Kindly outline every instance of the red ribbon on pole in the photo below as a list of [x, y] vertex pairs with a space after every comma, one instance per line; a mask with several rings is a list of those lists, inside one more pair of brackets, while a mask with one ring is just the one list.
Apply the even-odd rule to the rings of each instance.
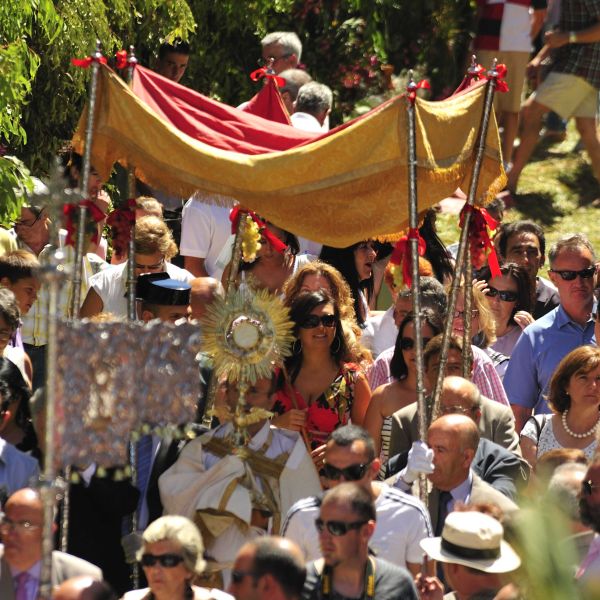
[[411, 267], [412, 263], [411, 245], [410, 240], [414, 239], [418, 239], [418, 252], [419, 256], [425, 255], [426, 245], [425, 240], [421, 237], [417, 228], [410, 228], [407, 235], [400, 238], [396, 244], [390, 258], [390, 262], [395, 265], [402, 265], [402, 276], [405, 284], [410, 289], [412, 285], [412, 271]]
[[239, 220], [242, 214], [247, 213], [258, 226], [261, 234], [273, 248], [275, 250], [280, 253], [284, 253], [287, 249], [289, 247], [268, 229], [266, 223], [257, 216], [255, 212], [236, 206], [231, 211], [229, 218], [232, 224], [232, 233], [235, 234], [237, 232]]
[[115, 65], [117, 69], [126, 69], [129, 65], [128, 56], [127, 51], [123, 49], [117, 52], [115, 56], [116, 60], [116, 65]]
[[263, 78], [268, 78], [274, 80], [278, 87], [284, 87], [286, 82], [284, 78], [278, 76], [270, 72], [266, 67], [262, 67], [250, 73], [250, 79], [256, 82]]
[[96, 61], [102, 64], [107, 64], [107, 59], [103, 56], [96, 58], [92, 56], [88, 56], [82, 59], [75, 58], [71, 58], [71, 62], [74, 66], [86, 69], [90, 67], [92, 63]]
[[462, 229], [466, 213], [470, 212], [472, 214], [469, 227], [469, 241], [471, 248], [471, 256], [473, 267], [479, 269], [485, 265], [486, 259], [491, 272], [492, 277], [501, 276], [501, 272], [497, 255], [492, 241], [490, 237], [489, 232], [497, 229], [499, 222], [492, 218], [484, 208], [477, 208], [466, 203], [460, 214], [460, 220], [459, 224]]
[[112, 211], [107, 218], [107, 225], [111, 227], [112, 244], [116, 254], [122, 256], [126, 253], [132, 229], [135, 223], [136, 200], [130, 198]]
[[[475, 68], [470, 68], [460, 85], [453, 93], [454, 95], [471, 86], [475, 82], [484, 81], [488, 80], [486, 69], [478, 63]], [[509, 91], [508, 85], [505, 79], [507, 72], [506, 64], [499, 64], [495, 67], [498, 74], [496, 77], [496, 91], [502, 93]]]
[[502, 93], [508, 92], [509, 88], [505, 78], [507, 74], [507, 68], [505, 64], [498, 64], [496, 67], [496, 71], [498, 74], [496, 78], [496, 91]]
[[408, 98], [413, 104], [416, 99], [417, 95], [416, 93], [418, 89], [430, 89], [430, 85], [428, 80], [422, 80], [413, 86], [411, 86], [411, 90], [408, 93]]
[[[75, 222], [79, 206], [86, 206], [95, 223], [97, 223], [104, 219], [106, 215], [103, 211], [90, 200], [85, 200], [78, 204], [65, 204], [63, 207], [63, 214], [66, 218], [65, 226], [67, 233], [65, 244], [72, 246], [74, 245]], [[98, 243], [98, 233], [96, 229], [92, 237], [92, 242], [96, 244]]]

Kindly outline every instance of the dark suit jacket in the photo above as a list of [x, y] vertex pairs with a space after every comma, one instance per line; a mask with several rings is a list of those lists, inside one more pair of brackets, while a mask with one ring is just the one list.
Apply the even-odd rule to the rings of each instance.
[[[82, 575], [88, 575], [98, 580], [102, 580], [103, 576], [102, 571], [94, 565], [86, 561], [62, 552], [54, 551], [52, 555], [52, 572], [51, 577], [52, 585], [55, 586], [70, 578]], [[0, 564], [0, 598], [3, 600], [15, 600], [15, 592], [13, 582], [9, 566], [2, 557]], [[0, 555], [3, 555], [4, 547], [0, 545]]]
[[[518, 507], [514, 502], [482, 480], [478, 475], [473, 474], [473, 482], [469, 502], [470, 504], [487, 503], [492, 503], [498, 506], [506, 516], [510, 516], [518, 511]], [[428, 507], [433, 531], [436, 531], [439, 507], [439, 490], [436, 488], [432, 488], [429, 494], [428, 501]], [[418, 496], [418, 490], [413, 488], [413, 494]], [[415, 486], [418, 487], [418, 480]]]
[[[520, 454], [519, 443], [519, 438], [515, 430], [514, 421], [514, 416], [510, 408], [492, 400], [482, 397], [481, 410], [481, 417], [479, 423], [480, 436], [487, 439], [511, 451]], [[393, 413], [389, 453], [390, 457], [410, 450], [413, 442], [419, 440], [417, 413], [417, 403], [415, 402]]]
[[[472, 470], [484, 481], [512, 500], [516, 500], [518, 488], [525, 484], [529, 476], [530, 468], [525, 460], [495, 443], [481, 437], [475, 456], [471, 465]], [[408, 452], [391, 457], [387, 464], [386, 477], [390, 477], [401, 470], [406, 465]]]

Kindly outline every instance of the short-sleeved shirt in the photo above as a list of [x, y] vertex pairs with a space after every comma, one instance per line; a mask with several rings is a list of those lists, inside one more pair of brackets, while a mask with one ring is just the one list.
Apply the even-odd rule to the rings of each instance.
[[569, 352], [582, 345], [595, 344], [594, 323], [591, 317], [583, 327], [571, 319], [561, 306], [534, 322], [525, 329], [514, 347], [504, 379], [504, 384], [509, 400], [513, 404], [534, 410], [534, 414], [551, 412], [544, 398], [548, 391], [549, 381], [559, 363]]
[[530, 8], [536, 10], [545, 9], [547, 5], [547, 0], [477, 0], [481, 12], [474, 44], [475, 50], [488, 50], [522, 52], [528, 53], [532, 51]]
[[[566, 73], [582, 77], [595, 88], [600, 89], [600, 42], [584, 43], [568, 44], [554, 51], [551, 71]], [[559, 25], [559, 30], [567, 32], [577, 32], [588, 28], [600, 21], [600, 0], [562, 0], [561, 15]]]
[[[404, 569], [379, 558], [375, 558], [375, 590], [374, 597], [378, 600], [417, 600], [418, 596], [411, 575]], [[307, 566], [307, 574], [303, 591], [301, 596], [302, 600], [321, 600], [326, 597], [331, 600], [350, 600], [339, 594], [334, 590], [326, 596], [322, 592], [322, 575], [313, 562]]]
[[[419, 499], [395, 488], [385, 486], [375, 501], [377, 520], [375, 531], [369, 543], [369, 547], [374, 550], [377, 556], [397, 565], [405, 567], [407, 563], [421, 563], [423, 552], [419, 544], [422, 539], [432, 536], [432, 530], [428, 511]], [[319, 497], [313, 496], [297, 501], [289, 511], [282, 528], [282, 535], [296, 542], [300, 547], [307, 561], [315, 560], [321, 555], [317, 530], [315, 526], [315, 520], [319, 515], [321, 501]]]

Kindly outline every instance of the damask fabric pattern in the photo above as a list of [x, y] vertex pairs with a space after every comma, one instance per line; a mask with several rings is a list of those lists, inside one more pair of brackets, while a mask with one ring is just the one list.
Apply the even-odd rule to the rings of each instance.
[[200, 382], [196, 357], [200, 347], [200, 331], [198, 326], [188, 323], [176, 326], [156, 321], [145, 324], [137, 323], [90, 323], [85, 321], [61, 322], [58, 338], [57, 398], [56, 411], [55, 447], [61, 449], [57, 454], [58, 467], [72, 465], [86, 468], [89, 464], [91, 455], [98, 466], [103, 467], [128, 464], [127, 445], [131, 432], [146, 424], [156, 428], [158, 434], [164, 428], [194, 421]]
[[[160, 113], [137, 97], [113, 71], [103, 65], [100, 69], [93, 136], [92, 161], [101, 176], [107, 176], [115, 161], [134, 168], [136, 176], [152, 186], [185, 197], [199, 190], [216, 196], [215, 202], [229, 203], [234, 198], [275, 224], [311, 240], [342, 247], [360, 240], [395, 234], [406, 227], [408, 219], [407, 185], [408, 165], [406, 97], [394, 98], [366, 114], [310, 141], [290, 141], [282, 148], [280, 134], [272, 127], [287, 127], [233, 109], [220, 111], [225, 124], [212, 114], [210, 123], [203, 123], [205, 135], [199, 136], [197, 117], [186, 109], [191, 91], [184, 94], [177, 84], [169, 83], [168, 93], [161, 96]], [[484, 101], [485, 86], [477, 84], [468, 90], [441, 102], [416, 101], [417, 172], [420, 210], [428, 208], [460, 187], [468, 190]], [[500, 156], [497, 124], [492, 113], [476, 198], [478, 202], [490, 198], [505, 185], [505, 177]], [[256, 142], [266, 148], [260, 155], [221, 149], [228, 144], [234, 149], [245, 140], [248, 120], [265, 126], [254, 130]], [[73, 140], [76, 151], [82, 151], [87, 117], [84, 112]], [[166, 83], [154, 79], [148, 70], [138, 67], [139, 72], [157, 88]], [[218, 129], [205, 128], [215, 122]]]

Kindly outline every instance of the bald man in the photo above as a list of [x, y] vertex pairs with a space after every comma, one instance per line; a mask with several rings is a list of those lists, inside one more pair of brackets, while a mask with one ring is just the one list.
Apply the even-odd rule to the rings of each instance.
[[66, 580], [53, 591], [52, 600], [116, 600], [117, 597], [106, 583], [98, 581], [89, 576], [79, 576]]
[[432, 526], [437, 535], [441, 534], [446, 515], [453, 510], [456, 503], [492, 503], [498, 505], [506, 515], [513, 513], [519, 509], [515, 503], [481, 479], [471, 468], [479, 443], [480, 437], [478, 429], [472, 418], [460, 414], [447, 414], [435, 420], [428, 429], [426, 444], [420, 441], [414, 442], [408, 455], [407, 465], [398, 474], [395, 485], [401, 489], [408, 490], [417, 482], [419, 473], [426, 473], [432, 486], [429, 496], [429, 508]]
[[[0, 599], [5, 600], [15, 600], [15, 598], [37, 598], [40, 583], [42, 551], [43, 515], [43, 504], [38, 491], [30, 488], [24, 488], [11, 495], [4, 506], [4, 512], [0, 522], [0, 533], [3, 543], [0, 547], [1, 560], [0, 565]], [[52, 555], [52, 571], [51, 575], [52, 585], [55, 586], [72, 577], [86, 575], [98, 580], [102, 580], [102, 570], [86, 561], [62, 552], [54, 551]]]

